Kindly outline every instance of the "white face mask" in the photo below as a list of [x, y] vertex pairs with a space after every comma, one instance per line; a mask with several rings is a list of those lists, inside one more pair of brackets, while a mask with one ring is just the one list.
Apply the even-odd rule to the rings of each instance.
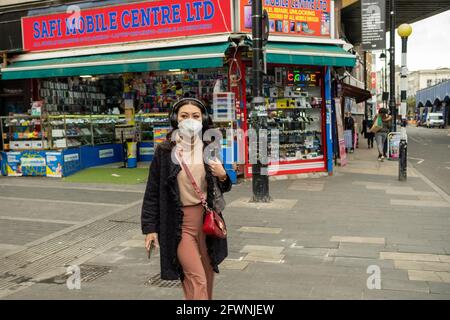
[[188, 135], [186, 136], [191, 137], [200, 133], [203, 127], [202, 122], [197, 120], [191, 119], [186, 119], [179, 123], [178, 127], [183, 135]]

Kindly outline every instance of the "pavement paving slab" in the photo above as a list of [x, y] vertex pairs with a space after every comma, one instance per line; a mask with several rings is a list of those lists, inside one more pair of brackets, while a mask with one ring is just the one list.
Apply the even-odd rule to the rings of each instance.
[[[333, 177], [315, 176], [283, 177], [270, 180], [270, 192], [275, 201], [269, 204], [249, 203], [253, 185], [248, 180], [234, 186], [232, 192], [225, 195], [227, 206], [224, 213], [229, 232], [229, 254], [216, 276], [214, 298], [219, 299], [289, 299], [413, 299], [450, 300], [450, 229], [449, 202], [440, 189], [412, 170], [406, 182], [398, 182], [398, 163], [389, 161], [378, 163], [375, 150], [366, 149], [363, 144], [349, 158], [348, 167], [336, 167]], [[43, 179], [0, 179], [0, 190], [4, 206], [0, 215], [0, 299], [63, 299], [67, 300], [90, 299], [184, 299], [179, 283], [155, 282], [160, 271], [159, 252], [148, 258], [143, 247], [144, 238], [140, 230], [140, 211], [145, 185], [109, 185], [72, 183]], [[89, 281], [81, 283], [81, 290], [69, 290], [63, 276], [69, 266], [79, 266]], [[369, 290], [366, 282], [380, 270], [381, 289]]]

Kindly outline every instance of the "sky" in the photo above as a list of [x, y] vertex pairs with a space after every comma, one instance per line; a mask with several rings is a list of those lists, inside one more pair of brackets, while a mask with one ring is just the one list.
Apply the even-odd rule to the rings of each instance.
[[[450, 9], [448, 11], [421, 21], [411, 24], [413, 30], [412, 34], [408, 39], [408, 54], [407, 58], [408, 70], [413, 71], [427, 69], [434, 69], [442, 67], [450, 67]], [[401, 40], [396, 31], [396, 65], [401, 65]], [[377, 70], [380, 70], [385, 63], [381, 60], [377, 59]], [[387, 41], [389, 44], [389, 33], [387, 33]], [[381, 52], [376, 53], [378, 59]]]

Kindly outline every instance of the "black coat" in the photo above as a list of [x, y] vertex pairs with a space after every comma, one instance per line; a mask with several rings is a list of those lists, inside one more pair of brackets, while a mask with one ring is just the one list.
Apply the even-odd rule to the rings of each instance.
[[[184, 278], [183, 271], [177, 257], [177, 250], [182, 234], [183, 212], [180, 197], [180, 193], [177, 180], [177, 176], [182, 167], [171, 160], [171, 148], [169, 142], [165, 142], [156, 148], [153, 160], [151, 165], [141, 213], [141, 225], [143, 234], [158, 233], [158, 237], [160, 246], [161, 270], [161, 278], [164, 280], [175, 280]], [[206, 242], [208, 251], [214, 271], [219, 272], [218, 265], [228, 256], [227, 239], [222, 239], [207, 237]], [[212, 174], [209, 166], [205, 164], [207, 187], [207, 200], [209, 207], [213, 208], [214, 188], [214, 179], [216, 179]], [[228, 176], [225, 182], [217, 182], [221, 192], [227, 192], [231, 190], [231, 181]]]

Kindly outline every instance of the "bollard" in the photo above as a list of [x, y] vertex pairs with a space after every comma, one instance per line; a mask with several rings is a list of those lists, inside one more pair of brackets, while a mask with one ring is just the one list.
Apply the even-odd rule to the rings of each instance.
[[406, 140], [402, 138], [400, 142], [399, 153], [399, 181], [406, 181], [407, 179], [407, 142]]

